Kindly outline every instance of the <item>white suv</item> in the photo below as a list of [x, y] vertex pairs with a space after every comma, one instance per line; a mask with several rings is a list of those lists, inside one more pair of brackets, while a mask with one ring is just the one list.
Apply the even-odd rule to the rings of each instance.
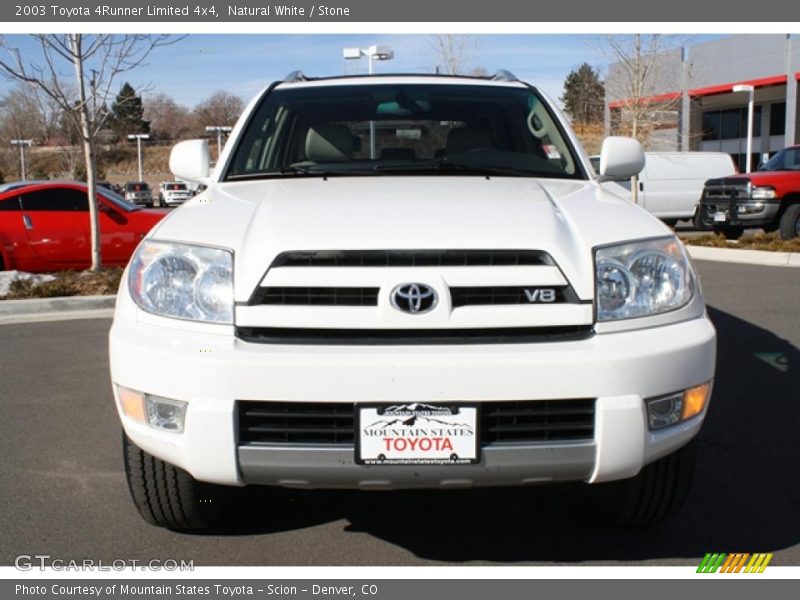
[[159, 187], [159, 206], [173, 206], [180, 205], [192, 197], [192, 193], [184, 182], [171, 181], [169, 182], [162, 182]]
[[183, 142], [174, 147], [169, 165], [176, 176], [208, 187], [159, 223], [139, 246], [123, 278], [110, 337], [111, 377], [124, 433], [126, 472], [135, 504], [147, 522], [176, 529], [202, 528], [220, 517], [234, 488], [252, 484], [303, 488], [442, 489], [574, 481], [600, 484], [622, 522], [655, 522], [677, 510], [686, 494], [693, 466], [693, 443], [707, 410], [715, 363], [715, 336], [693, 268], [680, 242], [666, 226], [637, 206], [601, 188], [601, 181], [629, 178], [643, 167], [642, 149], [633, 139], [607, 138], [596, 175], [560, 111], [535, 88], [502, 71], [496, 77], [388, 76], [309, 79], [297, 73], [263, 91], [245, 110], [213, 172], [206, 141]]

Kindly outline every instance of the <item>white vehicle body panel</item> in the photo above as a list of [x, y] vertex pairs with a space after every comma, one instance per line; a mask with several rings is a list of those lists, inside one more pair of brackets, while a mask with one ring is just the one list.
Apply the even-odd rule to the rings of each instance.
[[[245, 110], [219, 160], [208, 188], [165, 218], [148, 234], [148, 239], [215, 246], [233, 251], [234, 324], [222, 325], [169, 318], [148, 313], [136, 305], [123, 278], [110, 337], [111, 376], [118, 398], [118, 386], [188, 403], [184, 434], [158, 430], [128, 418], [117, 404], [124, 430], [134, 443], [152, 455], [184, 469], [198, 480], [230, 485], [246, 485], [236, 433], [237, 402], [330, 403], [481, 402], [595, 399], [594, 438], [577, 443], [530, 444], [513, 457], [514, 448], [486, 448], [481, 464], [455, 467], [376, 469], [352, 464], [352, 449], [262, 448], [269, 456], [260, 483], [298, 487], [394, 488], [505, 485], [567, 480], [601, 482], [635, 476], [643, 466], [680, 448], [698, 432], [706, 412], [659, 432], [649, 431], [644, 400], [670, 394], [712, 381], [715, 367], [715, 331], [707, 317], [699, 287], [689, 304], [668, 314], [596, 324], [594, 250], [607, 244], [672, 236], [665, 224], [594, 180], [490, 176], [432, 176], [296, 177], [224, 182], [221, 176], [257, 98]], [[587, 336], [561, 341], [519, 343], [363, 344], [254, 343], [237, 335], [238, 328], [284, 327], [359, 330], [467, 330], [550, 327], [565, 324], [584, 329]], [[371, 250], [530, 250], [547, 252], [555, 264], [507, 267], [453, 267], [269, 268], [281, 252]], [[380, 289], [376, 306], [255, 306], [249, 301], [261, 286], [373, 286]], [[556, 286], [568, 284], [577, 299], [572, 304], [452, 307], [448, 286]], [[391, 308], [387, 292], [408, 281], [429, 285], [439, 292], [442, 301], [426, 314], [409, 315]], [[431, 77], [384, 77], [380, 83], [409, 82], [520, 87], [522, 83]], [[588, 174], [592, 169], [561, 113], [553, 110]], [[565, 465], [578, 453], [584, 463], [560, 471], [558, 461], [541, 466], [563, 452]], [[363, 84], [363, 78], [336, 79], [336, 85]], [[309, 87], [332, 85], [326, 80], [290, 84]], [[329, 477], [325, 466], [345, 472]]]

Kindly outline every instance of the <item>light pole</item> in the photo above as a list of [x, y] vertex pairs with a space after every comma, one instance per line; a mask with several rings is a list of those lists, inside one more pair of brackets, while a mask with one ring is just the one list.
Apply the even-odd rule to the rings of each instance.
[[[373, 61], [382, 61], [394, 59], [394, 52], [389, 46], [379, 45], [373, 45], [365, 49], [357, 48], [343, 48], [343, 57], [347, 60], [354, 60], [359, 59], [364, 56], [368, 57], [368, 74], [373, 75]], [[376, 159], [376, 146], [375, 123], [372, 119], [370, 122], [370, 159]]]
[[749, 92], [748, 111], [747, 143], [746, 146], [746, 174], [751, 172], [753, 136], [754, 106], [754, 98], [755, 86], [746, 84], [734, 85], [731, 91], [736, 92]]
[[222, 144], [222, 139], [223, 133], [227, 133], [231, 131], [233, 127], [225, 126], [206, 126], [206, 132], [216, 132], [217, 136], [217, 146], [218, 152], [217, 159], [219, 160], [221, 154]]
[[127, 139], [131, 140], [136, 139], [137, 141], [138, 165], [138, 180], [143, 182], [143, 169], [142, 140], [146, 140], [150, 138], [148, 134], [129, 134]]
[[33, 140], [27, 139], [24, 140], [20, 139], [15, 140], [11, 140], [10, 144], [19, 146], [20, 152], [20, 163], [21, 167], [20, 171], [21, 175], [21, 180], [25, 181], [26, 177], [25, 146], [29, 147], [33, 144]]

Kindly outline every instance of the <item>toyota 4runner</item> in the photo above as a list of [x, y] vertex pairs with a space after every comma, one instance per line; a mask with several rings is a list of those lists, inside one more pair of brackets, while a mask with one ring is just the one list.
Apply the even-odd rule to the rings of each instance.
[[615, 518], [622, 522], [653, 523], [676, 511], [686, 494], [693, 467], [693, 443], [707, 411], [715, 364], [715, 331], [708, 319], [697, 277], [681, 243], [666, 226], [640, 208], [600, 187], [602, 181], [628, 179], [644, 165], [640, 144], [624, 137], [604, 140], [597, 176], [560, 111], [535, 88], [502, 71], [493, 77], [383, 76], [308, 79], [298, 72], [266, 89], [247, 106], [213, 172], [207, 141], [183, 141], [173, 149], [169, 165], [176, 176], [208, 187], [159, 223], [141, 243], [123, 277], [110, 336], [111, 378], [122, 426], [126, 473], [134, 503], [147, 522], [176, 529], [204, 528], [220, 516], [233, 489], [247, 485], [378, 490], [586, 482], [602, 489]]

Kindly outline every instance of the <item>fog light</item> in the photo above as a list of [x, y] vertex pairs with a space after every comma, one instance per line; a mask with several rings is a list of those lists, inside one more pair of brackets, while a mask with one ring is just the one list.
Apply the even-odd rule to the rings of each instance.
[[681, 419], [685, 420], [700, 414], [703, 410], [710, 394], [711, 386], [711, 382], [706, 383], [686, 390], [684, 394], [684, 398]]
[[117, 394], [121, 410], [128, 417], [145, 424], [147, 421], [144, 408], [144, 395], [143, 393], [128, 389], [121, 386], [117, 386]]
[[150, 426], [161, 429], [181, 433], [183, 430], [187, 403], [183, 401], [164, 398], [156, 396], [146, 395], [146, 407], [147, 419]]
[[647, 407], [649, 426], [650, 430], [656, 430], [664, 428], [679, 422], [681, 418], [683, 402], [683, 393], [679, 392], [668, 396], [652, 399], [647, 401]]

